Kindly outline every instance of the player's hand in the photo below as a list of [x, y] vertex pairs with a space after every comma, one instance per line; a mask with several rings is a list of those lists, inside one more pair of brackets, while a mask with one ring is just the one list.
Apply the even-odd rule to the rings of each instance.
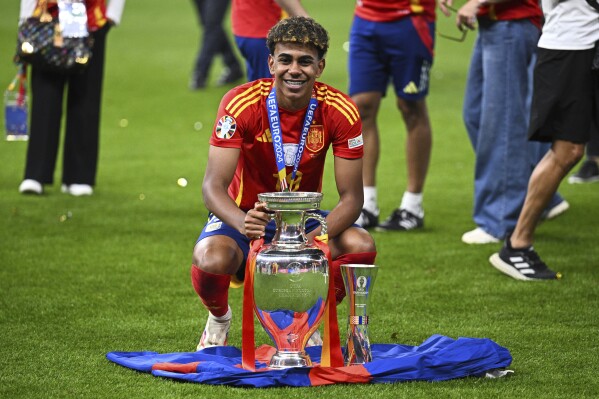
[[245, 218], [244, 222], [245, 234], [248, 238], [253, 240], [261, 238], [265, 235], [265, 228], [268, 223], [271, 219], [271, 214], [267, 213], [265, 203], [256, 202], [254, 208], [248, 211]]
[[458, 28], [462, 31], [466, 28], [472, 30], [476, 29], [476, 23], [477, 21], [476, 16], [481, 4], [479, 0], [470, 0], [459, 9], [457, 15], [456, 20], [456, 24]]
[[439, 0], [438, 3], [440, 9], [443, 13], [444, 15], [448, 17], [451, 15], [451, 10], [447, 7], [451, 7], [453, 4], [453, 0]]

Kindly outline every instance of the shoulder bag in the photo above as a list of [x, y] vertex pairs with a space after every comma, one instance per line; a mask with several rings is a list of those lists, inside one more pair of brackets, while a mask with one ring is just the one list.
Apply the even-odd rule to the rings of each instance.
[[64, 37], [61, 30], [61, 26], [58, 18], [53, 18], [47, 9], [47, 0], [40, 0], [41, 17], [30, 17], [19, 26], [15, 62], [20, 63], [26, 63], [42, 69], [62, 73], [71, 73], [83, 70], [89, 63], [92, 56], [93, 38], [88, 34], [84, 37]]

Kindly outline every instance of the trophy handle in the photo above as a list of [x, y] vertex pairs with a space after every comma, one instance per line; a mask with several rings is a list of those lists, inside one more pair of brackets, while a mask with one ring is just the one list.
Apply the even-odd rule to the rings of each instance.
[[309, 219], [314, 219], [318, 221], [321, 225], [321, 234], [327, 234], [327, 226], [325, 218], [321, 215], [317, 213], [312, 213], [308, 212], [305, 219], [306, 221]]

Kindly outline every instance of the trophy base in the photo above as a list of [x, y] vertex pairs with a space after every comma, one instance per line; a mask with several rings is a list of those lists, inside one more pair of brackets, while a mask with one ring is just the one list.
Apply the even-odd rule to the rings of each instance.
[[268, 366], [273, 369], [281, 369], [295, 367], [308, 367], [312, 366], [312, 362], [310, 358], [305, 351], [293, 352], [282, 351], [277, 351], [273, 356]]
[[356, 356], [356, 353], [348, 355], [347, 353], [344, 357], [344, 366], [361, 365], [371, 362], [372, 361], [372, 357], [369, 353], [365, 355], [361, 356]]

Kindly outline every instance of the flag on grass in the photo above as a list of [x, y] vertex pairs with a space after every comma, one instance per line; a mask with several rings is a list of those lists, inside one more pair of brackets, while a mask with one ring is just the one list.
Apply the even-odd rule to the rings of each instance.
[[326, 385], [340, 383], [385, 383], [422, 380], [427, 381], [440, 381], [471, 376], [483, 376], [488, 372], [508, 367], [512, 359], [509, 351], [489, 339], [473, 338], [462, 338], [454, 339], [439, 335], [433, 335], [418, 346], [413, 346], [394, 344], [372, 344], [373, 361], [362, 365], [339, 367], [319, 367], [321, 347], [317, 346], [305, 348], [314, 363], [313, 367], [278, 369], [270, 369], [266, 366], [276, 349], [267, 345], [260, 346], [255, 353], [255, 372], [241, 367], [242, 359], [241, 349], [233, 347], [211, 347], [198, 352], [161, 354], [154, 352], [111, 352], [106, 355], [108, 359], [120, 365], [156, 376], [205, 384], [253, 387], [270, 387], [289, 386], [300, 387]]

